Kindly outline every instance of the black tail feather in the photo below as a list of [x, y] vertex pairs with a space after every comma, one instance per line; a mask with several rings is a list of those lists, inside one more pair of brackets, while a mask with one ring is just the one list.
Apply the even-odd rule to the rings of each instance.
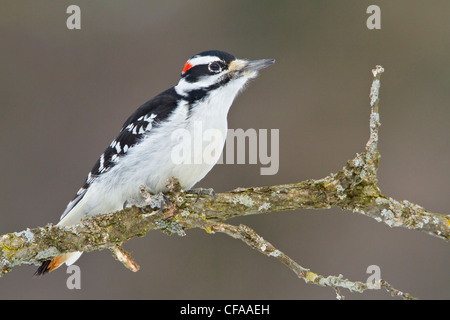
[[46, 260], [48, 261], [44, 261], [34, 274], [34, 276], [41, 276], [49, 272], [49, 268], [48, 268], [51, 261], [52, 260]]

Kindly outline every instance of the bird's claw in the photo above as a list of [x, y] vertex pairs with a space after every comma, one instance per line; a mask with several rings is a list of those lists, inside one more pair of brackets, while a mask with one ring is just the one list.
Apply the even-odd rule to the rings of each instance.
[[141, 212], [145, 213], [144, 207], [149, 206], [153, 208], [157, 207], [160, 209], [159, 212], [162, 212], [165, 208], [170, 206], [170, 202], [167, 196], [160, 192], [157, 194], [153, 194], [147, 191], [145, 187], [141, 186], [140, 188], [141, 196], [143, 196], [138, 198], [140, 199], [133, 198], [125, 201], [123, 205], [123, 209], [130, 207], [134, 205], [141, 208]]
[[216, 197], [216, 195], [214, 189], [210, 188], [194, 188], [196, 189], [191, 189], [185, 192], [195, 194], [197, 194], [197, 197], [195, 203], [199, 200], [201, 195], [208, 195], [212, 196], [212, 199], [211, 204], [214, 204]]

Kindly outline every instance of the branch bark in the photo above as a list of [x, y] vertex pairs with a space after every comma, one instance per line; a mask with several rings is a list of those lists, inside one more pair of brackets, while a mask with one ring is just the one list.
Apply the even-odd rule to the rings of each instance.
[[[378, 130], [380, 125], [378, 108], [379, 98], [380, 78], [383, 68], [378, 66], [374, 69], [370, 97], [370, 136], [363, 153], [359, 153], [339, 171], [321, 179], [274, 186], [242, 188], [218, 194], [214, 203], [208, 198], [197, 200], [197, 195], [185, 193], [175, 179], [169, 181], [169, 190], [168, 197], [171, 203], [162, 211], [149, 205], [144, 201], [142, 205], [124, 209], [115, 213], [99, 216], [83, 220], [80, 224], [62, 228], [52, 225], [6, 234], [0, 237], [0, 277], [6, 274], [20, 264], [35, 264], [66, 252], [110, 249], [116, 258], [134, 272], [140, 268], [120, 246], [133, 237], [141, 237], [151, 230], [160, 230], [172, 234], [184, 235], [186, 230], [192, 228], [200, 228], [211, 234], [221, 232], [243, 241], [251, 247], [266, 255], [278, 259], [307, 283], [334, 288], [338, 298], [343, 298], [339, 288], [344, 288], [356, 292], [363, 292], [372, 287], [363, 282], [344, 279], [342, 275], [326, 277], [315, 273], [301, 266], [261, 237], [249, 227], [243, 225], [235, 226], [223, 222], [233, 217], [303, 209], [325, 209], [336, 207], [362, 214], [392, 227], [402, 227], [425, 233], [446, 240], [450, 238], [450, 220], [448, 215], [430, 212], [418, 205], [405, 200], [399, 201], [382, 194], [377, 185], [377, 171], [379, 162], [378, 141]], [[411, 295], [396, 289], [384, 280], [380, 280], [379, 285], [393, 295], [411, 299]]]

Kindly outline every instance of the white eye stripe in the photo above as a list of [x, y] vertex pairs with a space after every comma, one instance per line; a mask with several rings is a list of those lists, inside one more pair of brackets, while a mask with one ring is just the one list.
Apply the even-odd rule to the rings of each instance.
[[221, 60], [217, 58], [219, 57], [211, 56], [200, 56], [198, 57], [194, 57], [188, 61], [192, 66], [194, 66], [204, 64], [208, 64], [215, 61], [219, 61]]

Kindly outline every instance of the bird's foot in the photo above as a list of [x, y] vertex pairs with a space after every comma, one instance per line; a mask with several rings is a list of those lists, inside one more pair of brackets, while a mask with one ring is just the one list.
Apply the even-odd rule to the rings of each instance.
[[134, 206], [140, 207], [142, 212], [145, 213], [144, 207], [149, 206], [153, 208], [159, 208], [161, 213], [167, 205], [167, 208], [170, 204], [169, 200], [162, 192], [156, 193], [158, 194], [153, 194], [146, 189], [142, 184], [140, 187], [140, 197], [134, 198], [129, 199], [124, 202], [123, 208]]
[[186, 191], [186, 193], [188, 193], [197, 194], [197, 198], [195, 202], [197, 202], [202, 195], [208, 195], [212, 197], [211, 205], [212, 204], [214, 204], [216, 197], [216, 195], [214, 189], [210, 188], [194, 188], [196, 189], [191, 189]]

